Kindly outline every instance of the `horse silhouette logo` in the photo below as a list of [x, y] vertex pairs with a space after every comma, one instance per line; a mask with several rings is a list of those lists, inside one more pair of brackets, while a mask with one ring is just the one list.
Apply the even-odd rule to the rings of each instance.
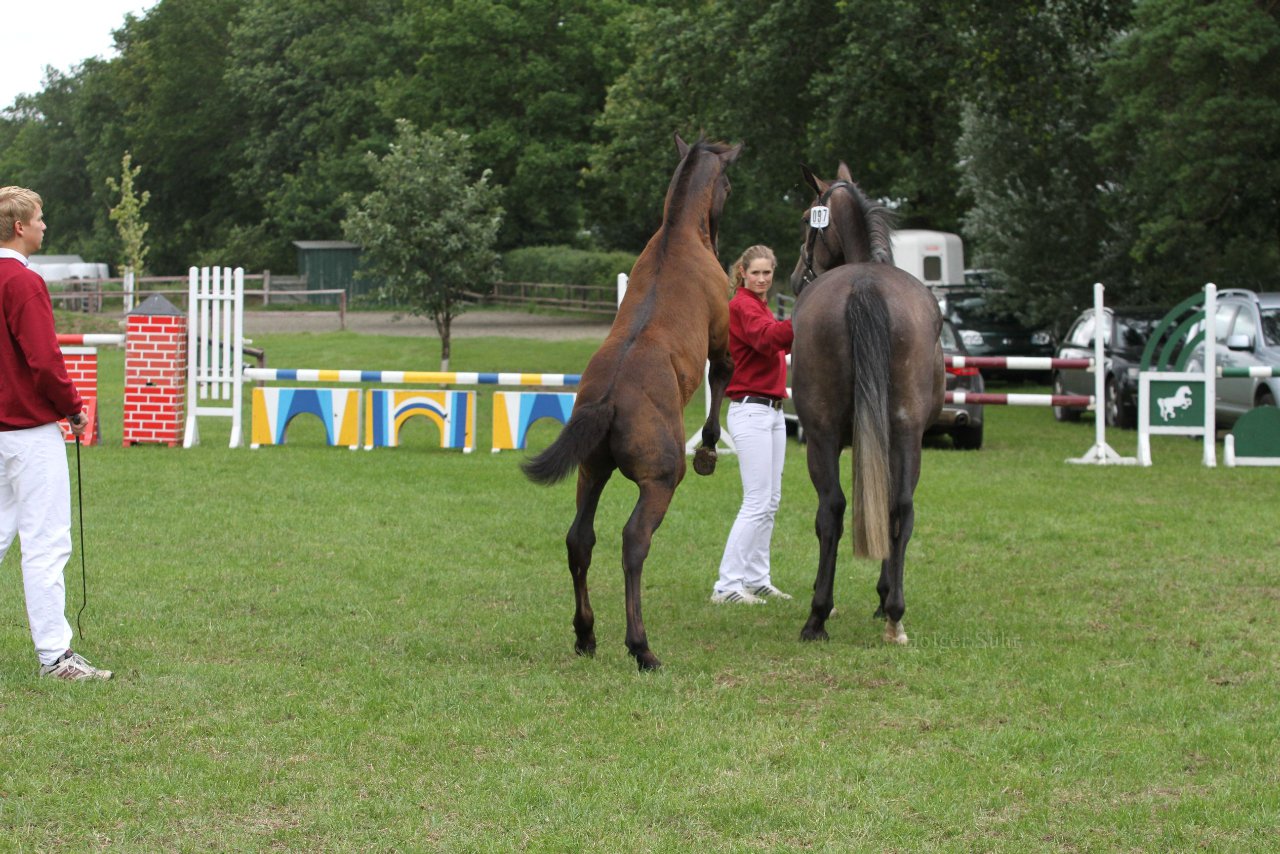
[[1182, 385], [1177, 389], [1175, 394], [1171, 397], [1157, 399], [1161, 418], [1165, 423], [1173, 418], [1178, 410], [1187, 410], [1192, 404], [1192, 389], [1186, 385]]

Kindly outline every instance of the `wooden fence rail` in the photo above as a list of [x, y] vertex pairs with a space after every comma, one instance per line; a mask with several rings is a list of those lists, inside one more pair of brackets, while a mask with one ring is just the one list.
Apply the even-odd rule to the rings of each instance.
[[596, 314], [615, 315], [617, 308], [617, 294], [615, 285], [587, 285], [520, 282], [495, 282], [487, 292], [467, 292], [466, 296], [481, 303], [540, 307]]

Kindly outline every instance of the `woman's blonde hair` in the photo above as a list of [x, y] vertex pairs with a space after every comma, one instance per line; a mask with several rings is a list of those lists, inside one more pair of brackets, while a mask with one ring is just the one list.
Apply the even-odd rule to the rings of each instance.
[[768, 261], [776, 271], [777, 263], [775, 253], [766, 245], [754, 245], [747, 248], [733, 264], [730, 271], [730, 278], [733, 292], [742, 286], [744, 278], [743, 271], [755, 260], [764, 259]]
[[28, 222], [42, 205], [42, 199], [37, 193], [25, 188], [14, 186], [0, 187], [0, 241], [8, 241], [15, 237], [14, 224], [19, 221]]

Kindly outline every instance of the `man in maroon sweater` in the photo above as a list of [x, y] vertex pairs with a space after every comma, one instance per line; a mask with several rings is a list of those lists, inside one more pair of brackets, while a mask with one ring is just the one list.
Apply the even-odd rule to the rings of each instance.
[[70, 489], [66, 450], [58, 420], [67, 418], [76, 437], [81, 436], [87, 425], [81, 398], [68, 377], [55, 334], [51, 302], [45, 281], [28, 267], [28, 258], [41, 247], [45, 230], [41, 198], [33, 191], [13, 186], [0, 188], [0, 562], [17, 536], [20, 541], [23, 582], [29, 622], [42, 676], [71, 680], [110, 679], [112, 672], [96, 668], [70, 649], [72, 632], [65, 615], [64, 569], [72, 550]]

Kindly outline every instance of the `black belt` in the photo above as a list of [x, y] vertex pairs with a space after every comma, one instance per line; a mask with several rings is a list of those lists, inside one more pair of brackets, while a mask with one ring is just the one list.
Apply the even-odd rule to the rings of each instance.
[[741, 398], [737, 402], [763, 405], [768, 406], [776, 410], [781, 410], [783, 407], [783, 400], [765, 396], [759, 396], [747, 395]]

